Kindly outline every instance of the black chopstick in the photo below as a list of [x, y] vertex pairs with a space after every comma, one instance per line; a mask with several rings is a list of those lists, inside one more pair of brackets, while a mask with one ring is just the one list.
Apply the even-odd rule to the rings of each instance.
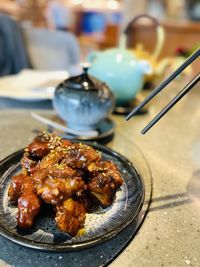
[[188, 83], [173, 99], [169, 102], [167, 106], [163, 108], [161, 112], [140, 132], [143, 134], [144, 134], [155, 124], [173, 107], [178, 101], [200, 81], [200, 73], [193, 78], [193, 80]]
[[128, 120], [135, 114], [144, 106], [154, 97], [167, 85], [177, 76], [188, 66], [199, 56], [200, 56], [200, 48], [196, 50], [191, 56], [187, 58], [185, 62], [181, 65], [165, 80], [157, 87], [153, 90], [151, 94], [141, 103], [128, 114], [125, 119]]

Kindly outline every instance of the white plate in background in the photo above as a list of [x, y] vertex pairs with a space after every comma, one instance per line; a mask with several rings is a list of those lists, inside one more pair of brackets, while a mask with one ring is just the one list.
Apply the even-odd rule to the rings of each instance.
[[27, 70], [23, 70], [18, 74], [14, 75], [10, 75], [5, 77], [0, 78], [0, 97], [11, 98], [11, 99], [27, 101], [33, 101], [52, 100], [55, 88], [58, 84], [69, 77], [69, 73], [65, 71], [47, 71]]

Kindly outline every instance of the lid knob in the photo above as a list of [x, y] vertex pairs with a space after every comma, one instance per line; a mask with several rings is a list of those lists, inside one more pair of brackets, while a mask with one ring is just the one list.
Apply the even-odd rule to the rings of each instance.
[[90, 68], [91, 64], [87, 62], [81, 64], [83, 69], [83, 74], [87, 75], [88, 73], [88, 69]]

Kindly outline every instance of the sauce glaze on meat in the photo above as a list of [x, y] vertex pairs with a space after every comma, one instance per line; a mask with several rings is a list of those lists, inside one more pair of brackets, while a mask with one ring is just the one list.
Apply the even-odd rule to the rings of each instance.
[[22, 169], [21, 173], [12, 177], [8, 193], [10, 200], [16, 203], [18, 207], [17, 220], [18, 226], [22, 228], [31, 228], [40, 212], [41, 205], [45, 203], [53, 205], [55, 212], [55, 221], [59, 229], [73, 236], [77, 234], [80, 229], [84, 227], [86, 212], [90, 212], [99, 206], [105, 208], [111, 205], [115, 196], [116, 190], [122, 185], [123, 181], [117, 166], [111, 161], [104, 161], [101, 156], [100, 152], [85, 144], [79, 143], [72, 143], [67, 140], [63, 140], [58, 136], [45, 132], [41, 132], [25, 150], [21, 161]]

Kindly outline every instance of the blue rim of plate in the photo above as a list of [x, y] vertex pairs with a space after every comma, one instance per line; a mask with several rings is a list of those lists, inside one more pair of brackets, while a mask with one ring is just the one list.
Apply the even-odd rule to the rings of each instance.
[[[13, 242], [26, 247], [46, 251], [52, 251], [57, 252], [78, 250], [94, 246], [102, 243], [110, 239], [119, 233], [134, 220], [135, 220], [140, 212], [144, 202], [145, 189], [144, 186], [143, 179], [133, 164], [122, 155], [111, 149], [101, 145], [87, 142], [87, 144], [91, 145], [102, 153], [103, 158], [112, 160], [117, 164], [121, 171], [124, 182], [124, 188], [119, 190], [121, 191], [119, 198], [120, 201], [116, 198], [111, 208], [107, 211], [102, 210], [102, 216], [110, 212], [112, 216], [116, 216], [110, 221], [108, 219], [109, 225], [104, 224], [99, 226], [102, 231], [100, 234], [98, 228], [94, 232], [94, 236], [92, 236], [93, 230], [86, 235], [81, 236], [77, 238], [68, 239], [63, 242], [40, 242], [41, 236], [35, 240], [32, 236], [28, 234], [23, 235], [17, 232], [16, 227], [14, 224], [13, 218], [6, 209], [7, 209], [9, 205], [6, 193], [11, 177], [19, 171], [20, 160], [24, 150], [17, 151], [0, 162], [0, 188], [1, 186], [0, 198], [1, 202], [0, 207], [1, 212], [0, 219], [0, 234]], [[97, 222], [94, 221], [90, 228], [92, 229]], [[117, 207], [115, 211], [114, 204]], [[127, 205], [125, 210], [123, 206]], [[104, 217], [103, 220], [98, 220], [104, 222]], [[114, 210], [112, 215], [112, 209]]]

